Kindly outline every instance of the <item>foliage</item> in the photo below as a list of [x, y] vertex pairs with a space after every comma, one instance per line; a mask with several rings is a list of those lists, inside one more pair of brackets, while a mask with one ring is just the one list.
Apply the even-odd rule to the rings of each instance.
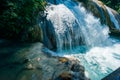
[[1, 0], [0, 5], [0, 37], [5, 38], [11, 39], [12, 38], [19, 38], [19, 37], [23, 31], [28, 29], [29, 27], [34, 25], [36, 22], [36, 18], [39, 12], [39, 11], [43, 11], [44, 10], [45, 2], [44, 0]]
[[100, 0], [103, 2], [108, 6], [114, 9], [120, 13], [120, 0]]

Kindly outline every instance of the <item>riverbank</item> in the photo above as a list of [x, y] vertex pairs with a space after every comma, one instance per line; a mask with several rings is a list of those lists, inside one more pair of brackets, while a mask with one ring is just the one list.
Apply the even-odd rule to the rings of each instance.
[[85, 70], [83, 66], [81, 66], [79, 61], [74, 59], [75, 58], [70, 58], [70, 59], [63, 57], [51, 56], [51, 55], [44, 52], [44, 48], [46, 48], [40, 43], [25, 44], [15, 43], [7, 41], [0, 41], [0, 79], [3, 80], [73, 80], [75, 79], [90, 80], [85, 77]]

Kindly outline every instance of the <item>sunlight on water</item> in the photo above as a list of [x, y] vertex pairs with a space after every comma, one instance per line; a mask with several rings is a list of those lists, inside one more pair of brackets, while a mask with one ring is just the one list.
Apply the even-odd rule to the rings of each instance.
[[88, 72], [89, 76], [91, 79], [92, 80], [101, 80], [101, 79], [109, 74], [116, 69], [120, 67], [119, 62], [120, 64], [120, 43], [115, 43], [117, 44], [113, 44], [113, 46], [99, 47], [94, 47], [90, 49], [90, 50], [83, 54], [82, 52], [82, 54], [80, 53], [68, 55], [64, 55], [64, 56], [69, 57], [71, 56], [76, 58], [76, 59], [80, 60], [80, 62], [84, 65], [87, 72]]
[[87, 75], [91, 80], [100, 80], [115, 70], [120, 67], [119, 62], [120, 64], [120, 41], [118, 39], [110, 38], [108, 39], [111, 39], [112, 43], [112, 45], [100, 47], [93, 47], [88, 49], [86, 46], [80, 46], [76, 48], [71, 51], [72, 50], [64, 50], [61, 52], [53, 52], [49, 50], [45, 49], [47, 50], [44, 50], [51, 54], [55, 56], [62, 56], [70, 58], [76, 59], [80, 61], [80, 65], [81, 63], [85, 68]]
[[110, 44], [108, 38], [109, 28], [105, 25], [103, 25], [101, 24], [99, 19], [95, 18], [92, 14], [87, 12], [85, 8], [81, 6], [81, 4], [76, 3], [72, 1], [68, 0], [69, 1], [65, 1], [63, 4], [55, 5], [52, 4], [45, 9], [48, 11], [47, 20], [51, 22], [55, 31], [54, 35], [55, 34], [56, 35], [55, 37], [57, 44], [57, 50], [58, 52], [62, 52], [63, 49], [75, 49], [73, 48], [82, 44], [84, 44], [88, 47], [95, 46], [101, 46]]
[[[101, 24], [99, 19], [93, 16], [92, 13], [88, 13], [86, 10], [80, 3], [74, 2], [70, 0], [60, 0], [60, 4], [56, 5], [51, 4], [45, 9], [48, 11], [47, 20], [51, 22], [54, 28], [55, 32], [54, 34], [56, 35], [55, 37], [57, 44], [57, 52], [53, 52], [49, 50], [45, 50], [52, 54], [58, 56], [73, 57], [79, 60], [80, 60], [81, 64], [85, 66], [85, 68], [88, 73], [88, 75], [91, 79], [92, 80], [99, 80], [106, 76], [119, 67], [120, 59], [120, 41], [116, 40], [118, 39], [109, 38], [108, 32], [109, 34], [109, 30], [108, 26], [104, 25]], [[110, 15], [111, 19], [114, 20], [114, 23], [118, 23], [113, 19], [115, 19], [113, 15]], [[116, 28], [118, 28], [118, 25], [116, 25]], [[59, 0], [58, 1], [59, 3]]]

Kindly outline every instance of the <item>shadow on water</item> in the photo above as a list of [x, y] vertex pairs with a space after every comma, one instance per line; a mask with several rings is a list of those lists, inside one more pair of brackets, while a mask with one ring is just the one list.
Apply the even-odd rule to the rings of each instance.
[[[21, 43], [9, 41], [0, 39], [0, 80], [37, 80], [35, 79], [30, 79], [33, 77], [31, 77], [33, 74], [34, 72], [35, 76], [36, 76], [37, 73], [37, 76], [39, 76], [39, 80], [41, 76], [40, 75], [42, 75], [41, 71], [36, 69], [33, 70], [27, 69], [27, 66], [29, 63], [31, 68], [32, 61], [30, 65], [30, 59], [34, 59], [39, 57], [37, 56], [41, 56], [39, 54], [41, 51], [42, 44], [40, 43]], [[36, 64], [38, 63], [34, 61], [34, 64]], [[36, 78], [38, 78], [36, 77], [34, 77]]]
[[17, 52], [22, 49], [30, 46], [30, 44], [26, 44], [22, 43], [14, 42], [1, 39], [0, 42], [0, 68], [4, 66], [5, 65], [9, 64], [8, 62], [7, 64], [8, 58], [9, 58], [15, 54]]

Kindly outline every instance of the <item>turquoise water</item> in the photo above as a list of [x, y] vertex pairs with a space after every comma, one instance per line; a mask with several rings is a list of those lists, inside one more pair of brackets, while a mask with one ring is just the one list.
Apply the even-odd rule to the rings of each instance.
[[62, 54], [66, 57], [73, 57], [79, 60], [84, 67], [85, 67], [86, 71], [88, 77], [92, 79], [90, 80], [100, 80], [115, 70], [120, 67], [119, 62], [120, 64], [120, 41], [113, 39], [112, 41], [112, 45], [108, 46], [100, 47], [94, 47], [84, 52], [85, 53], [78, 52], [74, 53], [76, 52], [69, 54], [64, 54], [66, 53]]
[[[79, 60], [80, 60], [81, 64], [85, 66], [86, 72], [86, 73], [91, 79], [92, 80], [100, 80], [104, 77], [109, 74], [113, 71], [119, 67], [120, 59], [120, 43], [119, 39], [111, 38], [109, 38], [109, 27], [100, 23], [100, 19], [95, 17], [92, 13], [88, 12], [80, 3], [72, 1], [73, 0], [58, 0], [59, 4], [55, 5], [54, 4], [50, 4], [46, 9], [48, 14], [47, 16], [47, 20], [51, 22], [54, 30], [55, 38], [54, 38], [56, 41], [57, 52], [54, 52], [50, 51], [53, 55], [71, 57], [73, 57]], [[48, 24], [48, 27], [51, 27], [51, 25], [49, 26]]]
[[111, 45], [101, 46], [89, 47], [89, 48], [86, 46], [81, 46], [77, 47], [72, 50], [64, 50], [60, 52], [54, 52], [50, 51], [52, 52], [49, 51], [49, 53], [50, 53], [57, 56], [62, 56], [70, 58], [72, 58], [76, 59], [80, 61], [80, 65], [81, 64], [85, 67], [86, 73], [85, 71], [86, 76], [92, 80], [100, 80], [106, 76], [111, 73], [115, 70], [120, 67], [119, 62], [120, 64], [120, 40], [118, 39], [113, 38], [109, 38], [111, 41]]

